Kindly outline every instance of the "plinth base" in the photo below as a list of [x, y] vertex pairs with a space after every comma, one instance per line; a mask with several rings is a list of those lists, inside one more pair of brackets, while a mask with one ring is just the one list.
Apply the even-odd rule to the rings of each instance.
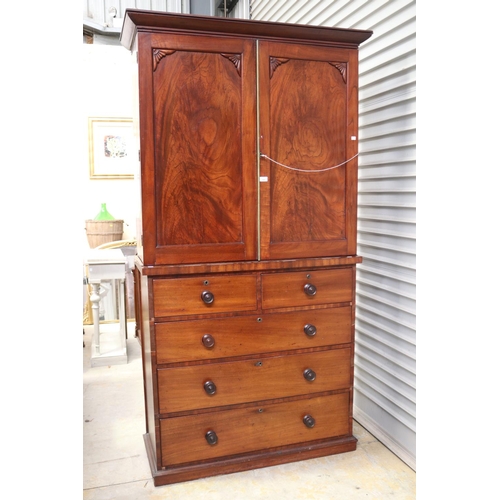
[[162, 470], [158, 470], [156, 466], [156, 456], [149, 434], [144, 434], [144, 439], [153, 479], [155, 486], [160, 486], [207, 477], [238, 472], [309, 459], [352, 451], [356, 451], [357, 438], [350, 436], [335, 438], [319, 442], [313, 442], [289, 446], [278, 449], [265, 450], [216, 460], [190, 464], [186, 464]]

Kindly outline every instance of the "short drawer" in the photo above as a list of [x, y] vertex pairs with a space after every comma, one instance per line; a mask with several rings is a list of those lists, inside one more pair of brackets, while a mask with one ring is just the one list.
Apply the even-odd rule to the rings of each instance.
[[353, 285], [353, 272], [351, 268], [333, 269], [266, 274], [262, 274], [262, 309], [271, 309], [283, 307], [296, 307], [321, 304], [326, 304], [352, 301]]
[[238, 311], [251, 311], [257, 309], [256, 276], [250, 275], [226, 275], [220, 276], [185, 278], [158, 278], [153, 280], [154, 313], [155, 317], [165, 317], [179, 315], [192, 315]]
[[212, 359], [315, 347], [320, 347], [351, 342], [352, 318], [352, 311], [350, 306], [336, 308], [256, 315], [217, 319], [210, 319], [157, 323], [155, 327], [157, 358], [157, 364]]
[[249, 360], [233, 361], [200, 365], [157, 369], [158, 381], [159, 409], [162, 414], [273, 399], [349, 388], [351, 381], [351, 348], [345, 348], [308, 353], [258, 358]]
[[162, 465], [167, 466], [210, 459], [316, 440], [346, 435], [350, 432], [349, 413], [349, 392], [332, 395], [276, 404], [164, 419], [160, 421]]

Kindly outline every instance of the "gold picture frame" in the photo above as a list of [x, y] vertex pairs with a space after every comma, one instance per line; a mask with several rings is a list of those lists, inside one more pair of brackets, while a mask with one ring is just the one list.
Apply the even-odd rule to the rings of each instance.
[[91, 117], [88, 119], [89, 141], [89, 157], [90, 179], [133, 179], [134, 175], [134, 164], [132, 155], [134, 148], [133, 122], [132, 118], [109, 118]]

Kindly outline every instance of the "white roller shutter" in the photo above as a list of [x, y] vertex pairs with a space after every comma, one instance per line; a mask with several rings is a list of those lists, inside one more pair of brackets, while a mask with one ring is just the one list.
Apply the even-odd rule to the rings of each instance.
[[189, 0], [83, 0], [83, 15], [84, 19], [91, 19], [95, 22], [104, 25], [108, 23], [110, 19], [109, 9], [116, 8], [116, 19], [123, 19], [126, 9], [136, 9], [158, 11], [179, 13], [184, 12], [189, 12]]
[[416, 125], [416, 6], [414, 0], [298, 0], [251, 0], [251, 15], [252, 19], [373, 30], [374, 35], [360, 47], [359, 82], [359, 143], [358, 254], [363, 257], [363, 263], [358, 266], [354, 403], [354, 418], [410, 466], [416, 470]]

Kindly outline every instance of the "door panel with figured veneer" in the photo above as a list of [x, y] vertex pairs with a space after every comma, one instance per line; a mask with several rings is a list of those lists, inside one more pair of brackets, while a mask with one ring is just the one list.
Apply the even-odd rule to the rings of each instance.
[[251, 260], [256, 256], [256, 222], [254, 161], [255, 151], [255, 120], [255, 63], [254, 44], [247, 41], [233, 40], [226, 42], [212, 38], [181, 36], [172, 36], [152, 47], [153, 60], [154, 126], [154, 149], [156, 264]]
[[352, 212], [352, 193], [356, 194], [355, 173], [358, 164], [354, 159], [343, 165], [356, 151], [356, 145], [346, 138], [352, 116], [354, 95], [350, 90], [350, 68], [349, 51], [328, 48], [291, 45], [276, 43], [261, 43], [259, 50], [260, 76], [259, 84], [260, 98], [261, 151], [265, 155], [261, 160], [261, 174], [269, 179], [269, 183], [261, 183], [262, 202], [261, 213], [261, 254], [263, 259], [312, 257], [346, 255], [353, 246], [349, 240], [355, 237], [356, 214]]

